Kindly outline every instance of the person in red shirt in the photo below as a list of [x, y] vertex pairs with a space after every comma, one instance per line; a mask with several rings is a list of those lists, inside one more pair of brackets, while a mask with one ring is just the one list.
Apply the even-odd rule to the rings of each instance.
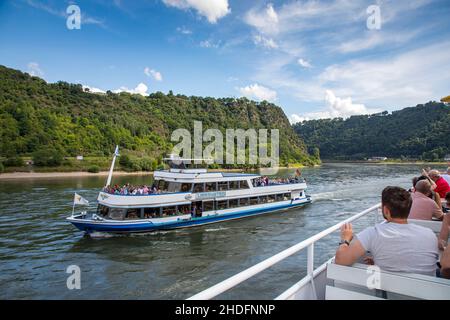
[[431, 170], [428, 174], [431, 179], [435, 182], [436, 186], [434, 190], [435, 192], [439, 194], [442, 199], [444, 199], [447, 192], [450, 192], [450, 187], [446, 180], [442, 177], [440, 175], [439, 171], [435, 170]]

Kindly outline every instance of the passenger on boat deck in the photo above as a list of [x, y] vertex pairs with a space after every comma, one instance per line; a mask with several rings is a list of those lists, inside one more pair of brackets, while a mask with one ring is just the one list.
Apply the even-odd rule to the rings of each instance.
[[275, 178], [269, 179], [266, 175], [255, 180], [255, 186], [259, 187], [260, 186], [264, 186], [281, 184], [296, 183], [300, 181], [299, 177], [283, 178]]
[[[431, 183], [427, 180], [421, 180], [416, 183], [415, 187], [415, 191], [411, 193], [412, 201], [412, 206], [409, 215], [409, 219], [431, 220], [434, 218], [439, 220], [443, 220], [443, 214], [441, 204], [441, 200], [438, 194], [435, 194], [431, 189]], [[433, 201], [433, 194], [435, 199]]]
[[445, 203], [443, 204], [443, 208], [447, 214], [448, 213], [450, 212], [450, 192], [448, 192], [445, 197]]
[[137, 186], [139, 187], [132, 186], [128, 183], [120, 188], [118, 185], [114, 185], [114, 187], [106, 186], [103, 190], [103, 191], [111, 194], [126, 195], [146, 195], [150, 194], [159, 193], [159, 191], [155, 185], [153, 184], [151, 188], [150, 189], [147, 185]]
[[[341, 231], [341, 242], [336, 253], [335, 263], [342, 265], [351, 265], [364, 257], [367, 252], [371, 254], [373, 263], [385, 271], [415, 273], [436, 276], [436, 266], [438, 259], [438, 240], [431, 229], [408, 223], [407, 219], [411, 208], [412, 201], [410, 193], [399, 187], [386, 187], [382, 193], [382, 212], [386, 221], [373, 227], [369, 227], [358, 233], [354, 239], [352, 226], [348, 223], [343, 225]], [[366, 258], [367, 263], [370, 260]]]
[[435, 170], [431, 170], [428, 174], [429, 177], [435, 182], [436, 186], [437, 187], [433, 190], [436, 192], [442, 197], [440, 198], [444, 198], [447, 192], [450, 192], [450, 186], [444, 178], [440, 175], [439, 171]]

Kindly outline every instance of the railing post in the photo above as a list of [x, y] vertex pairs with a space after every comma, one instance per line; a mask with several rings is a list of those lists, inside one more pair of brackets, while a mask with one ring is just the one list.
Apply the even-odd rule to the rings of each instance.
[[315, 289], [314, 278], [314, 242], [307, 247], [307, 274], [310, 278], [310, 282], [313, 293], [314, 298], [317, 300], [316, 287]]
[[307, 247], [307, 274], [311, 276], [312, 276], [314, 269], [314, 242]]

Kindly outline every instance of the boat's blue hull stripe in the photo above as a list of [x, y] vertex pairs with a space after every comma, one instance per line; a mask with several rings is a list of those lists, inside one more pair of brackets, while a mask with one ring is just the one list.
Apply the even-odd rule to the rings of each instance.
[[310, 203], [310, 201], [300, 203], [294, 204], [288, 204], [263, 208], [258, 208], [220, 215], [214, 215], [186, 220], [163, 223], [155, 223], [147, 222], [132, 224], [122, 224], [124, 225], [79, 222], [71, 220], [70, 222], [82, 231], [119, 232], [141, 232], [157, 230], [171, 229], [194, 226], [199, 225], [245, 217], [283, 209], [287, 209], [304, 205]]

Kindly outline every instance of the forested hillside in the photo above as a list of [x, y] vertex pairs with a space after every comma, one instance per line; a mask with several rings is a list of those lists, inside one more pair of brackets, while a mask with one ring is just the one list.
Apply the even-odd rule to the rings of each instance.
[[383, 156], [397, 158], [411, 158], [427, 160], [436, 160], [443, 159], [445, 155], [450, 153], [450, 107], [442, 103], [430, 102], [390, 113], [386, 112], [375, 115], [369, 115], [353, 116], [345, 120], [341, 118], [304, 121], [294, 125], [294, 129], [304, 140], [309, 147], [319, 147], [322, 159], [362, 159], [375, 156]]
[[159, 159], [171, 150], [170, 136], [173, 130], [180, 128], [193, 129], [194, 120], [203, 121], [203, 130], [210, 128], [219, 128], [223, 132], [228, 128], [263, 128], [280, 130], [280, 160], [283, 165], [290, 163], [302, 163], [306, 165], [317, 163], [318, 159], [308, 154], [304, 143], [295, 133], [281, 108], [273, 104], [265, 102], [258, 103], [244, 98], [237, 99], [231, 98], [218, 99], [207, 97], [191, 97], [180, 95], [154, 93], [147, 97], [125, 93], [115, 94], [111, 92], [102, 95], [85, 92], [81, 85], [62, 82], [51, 84], [41, 79], [0, 65], [0, 158], [13, 159], [19, 156], [31, 156], [37, 152], [46, 152], [57, 157], [82, 155], [87, 156], [110, 156], [116, 143], [120, 145], [123, 154]]

